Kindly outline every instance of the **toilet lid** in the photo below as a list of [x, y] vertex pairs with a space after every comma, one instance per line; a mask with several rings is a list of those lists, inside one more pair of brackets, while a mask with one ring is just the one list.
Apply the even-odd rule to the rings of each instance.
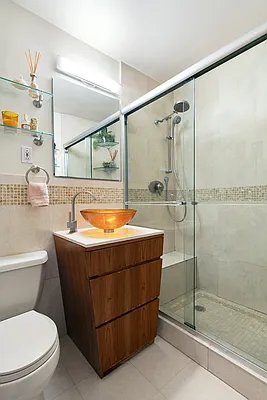
[[50, 318], [35, 311], [30, 311], [0, 322], [0, 384], [12, 381], [20, 378], [35, 370], [47, 360], [54, 352], [58, 344], [58, 337], [56, 325]]

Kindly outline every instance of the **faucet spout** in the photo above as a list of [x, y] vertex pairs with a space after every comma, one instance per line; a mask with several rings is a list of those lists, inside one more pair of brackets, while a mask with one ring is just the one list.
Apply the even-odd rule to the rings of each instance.
[[96, 199], [96, 197], [89, 191], [79, 191], [73, 196], [72, 201], [71, 207], [71, 211], [69, 214], [69, 220], [67, 224], [67, 226], [70, 230], [69, 229], [69, 233], [73, 233], [77, 231], [77, 222], [76, 217], [75, 206], [76, 198], [81, 194], [89, 194], [95, 201]]

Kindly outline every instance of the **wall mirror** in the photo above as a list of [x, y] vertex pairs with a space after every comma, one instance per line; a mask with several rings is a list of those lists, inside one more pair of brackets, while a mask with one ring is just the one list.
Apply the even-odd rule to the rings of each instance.
[[56, 177], [65, 177], [89, 179], [112, 180], [120, 180], [120, 138], [119, 99], [118, 95], [114, 94], [107, 90], [102, 90], [83, 81], [57, 73], [54, 77], [53, 81], [54, 103], [54, 173]]

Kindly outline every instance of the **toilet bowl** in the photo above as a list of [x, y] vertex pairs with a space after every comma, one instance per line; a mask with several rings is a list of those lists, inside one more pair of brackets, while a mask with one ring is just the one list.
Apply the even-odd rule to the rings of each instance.
[[[35, 252], [16, 256], [0, 257], [0, 400], [27, 400], [43, 398], [42, 393], [53, 374], [58, 362], [60, 351], [58, 333], [55, 323], [48, 317], [36, 311], [31, 307], [36, 303], [38, 292], [36, 285], [40, 289], [42, 281], [42, 265], [47, 259], [47, 252]], [[2, 294], [2, 288], [6, 296], [3, 301]], [[18, 314], [18, 310], [24, 311]]]

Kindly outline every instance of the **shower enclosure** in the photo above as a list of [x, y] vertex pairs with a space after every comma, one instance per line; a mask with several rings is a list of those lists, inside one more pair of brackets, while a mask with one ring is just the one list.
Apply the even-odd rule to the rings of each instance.
[[266, 35], [239, 51], [171, 88], [164, 93], [125, 113], [127, 159], [126, 164], [126, 192], [125, 203], [138, 211], [131, 224], [163, 229], [165, 236], [160, 304], [161, 313], [175, 323], [187, 325], [261, 367], [267, 370], [267, 351], [266, 347], [267, 329], [267, 157], [267, 44]]

